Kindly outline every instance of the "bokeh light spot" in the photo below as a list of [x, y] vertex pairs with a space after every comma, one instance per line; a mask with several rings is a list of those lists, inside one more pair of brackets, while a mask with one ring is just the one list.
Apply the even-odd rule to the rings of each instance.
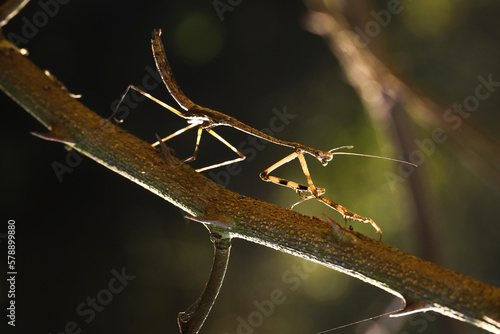
[[452, 24], [457, 15], [457, 4], [449, 0], [442, 0], [438, 1], [430, 0], [423, 0], [412, 3], [411, 7], [403, 11], [403, 16], [406, 26], [417, 35], [424, 36], [441, 37]]
[[192, 65], [200, 65], [208, 62], [215, 58], [221, 51], [225, 40], [225, 35], [223, 30], [214, 18], [202, 12], [190, 12], [180, 22], [176, 28], [175, 37], [175, 45], [180, 56]]

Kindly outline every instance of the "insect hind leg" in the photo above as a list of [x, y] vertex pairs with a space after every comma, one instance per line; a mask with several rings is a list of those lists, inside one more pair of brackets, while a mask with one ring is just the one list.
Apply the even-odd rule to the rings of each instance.
[[327, 198], [319, 195], [316, 199], [317, 199], [338, 212], [346, 219], [350, 219], [362, 222], [371, 224], [371, 225], [379, 235], [381, 241], [382, 235], [382, 231], [378, 225], [370, 218], [363, 217], [347, 209], [341, 205], [332, 201]]
[[[221, 142], [228, 147], [240, 157], [234, 159], [225, 161], [221, 163], [216, 164], [201, 168], [195, 170], [198, 172], [200, 172], [219, 167], [231, 164], [245, 160], [246, 156], [242, 154], [239, 150], [210, 128], [204, 128], [206, 131]], [[198, 132], [197, 144], [195, 153], [194, 158], [196, 158], [196, 154], [198, 147], [201, 134], [202, 127], [201, 126]]]

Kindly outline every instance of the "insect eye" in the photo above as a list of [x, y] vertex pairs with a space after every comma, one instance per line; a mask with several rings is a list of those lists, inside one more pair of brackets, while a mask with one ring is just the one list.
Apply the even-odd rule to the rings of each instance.
[[327, 154], [322, 156], [321, 161], [323, 165], [327, 165], [329, 161], [331, 161], [333, 157], [333, 154]]

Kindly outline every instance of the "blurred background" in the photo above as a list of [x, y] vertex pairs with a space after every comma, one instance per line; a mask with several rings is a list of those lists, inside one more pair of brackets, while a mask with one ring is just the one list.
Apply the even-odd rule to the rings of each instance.
[[[3, 31], [17, 46], [29, 49], [30, 57], [40, 68], [49, 70], [95, 112], [106, 118], [129, 84], [141, 86], [163, 101], [175, 105], [164, 86], [154, 79], [155, 68], [150, 47], [151, 30], [159, 28], [174, 72], [183, 90], [193, 101], [235, 117], [258, 129], [270, 128], [276, 137], [325, 150], [344, 145], [354, 145], [353, 152], [400, 158], [420, 164], [418, 170], [406, 169], [395, 162], [339, 155], [325, 168], [311, 158], [309, 165], [316, 186], [327, 188], [326, 196], [363, 216], [372, 217], [384, 231], [384, 243], [488, 283], [500, 287], [499, 149], [500, 87], [483, 83], [500, 81], [500, 4], [495, 0], [357, 1], [352, 5], [339, 1], [172, 1], [136, 2], [111, 1], [31, 2]], [[179, 209], [89, 159], [69, 155], [62, 145], [36, 139], [28, 132], [45, 130], [39, 123], [1, 93], [3, 222], [0, 233], [7, 233], [7, 219], [15, 219], [17, 228], [17, 332], [68, 333], [67, 323], [85, 333], [176, 333], [176, 314], [190, 306], [201, 293], [212, 265], [212, 245], [203, 225], [185, 220]], [[317, 333], [400, 308], [400, 302], [381, 290], [337, 272], [243, 240], [234, 240], [226, 281], [202, 333]], [[298, 201], [292, 190], [260, 181], [259, 173], [291, 152], [285, 148], [253, 141], [235, 129], [221, 128], [216, 130], [234, 145], [247, 151], [248, 159], [229, 169], [221, 168], [205, 174], [241, 194], [287, 207]], [[472, 326], [429, 313], [394, 319], [387, 317], [334, 331], [340, 333], [483, 333]], [[132, 93], [123, 127], [145, 140], [153, 143], [156, 133], [165, 136], [186, 125], [182, 119]], [[232, 152], [205, 134], [195, 168], [233, 158]], [[195, 130], [169, 142], [180, 159], [191, 155], [195, 140]], [[296, 207], [299, 212], [319, 216], [327, 214], [341, 223], [342, 218], [323, 204], [308, 201]], [[294, 181], [305, 181], [297, 160], [273, 173]], [[130, 276], [122, 290], [110, 293], [109, 284], [118, 272]], [[285, 298], [271, 308], [261, 309], [277, 289]], [[354, 229], [377, 238], [372, 227], [350, 221]], [[57, 177], [53, 164], [67, 165], [71, 170]], [[450, 111], [454, 104], [469, 108], [461, 114]], [[6, 307], [6, 291], [2, 291], [1, 308]], [[97, 297], [96, 312], [88, 302]], [[289, 118], [275, 119], [286, 112]]]

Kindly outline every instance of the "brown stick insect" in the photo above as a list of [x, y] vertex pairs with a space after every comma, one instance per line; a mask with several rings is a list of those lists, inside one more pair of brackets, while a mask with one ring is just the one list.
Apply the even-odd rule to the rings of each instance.
[[[176, 81], [171, 70], [161, 38], [161, 30], [154, 30], [151, 43], [154, 58], [157, 68], [164, 83], [171, 95], [184, 111], [180, 111], [176, 109], [137, 87], [129, 85], [110, 118], [115, 116], [119, 105], [122, 103], [129, 90], [132, 89], [136, 91], [179, 116], [187, 120], [188, 125], [166, 137], [161, 139], [164, 142], [183, 133], [188, 130], [197, 127], [197, 135], [196, 144], [193, 155], [184, 160], [184, 162], [195, 161], [197, 154], [202, 134], [204, 130], [228, 147], [237, 154], [237, 158], [197, 169], [195, 171], [200, 172], [245, 160], [245, 156], [232, 145], [212, 129], [218, 126], [228, 126], [272, 143], [294, 149], [294, 151], [268, 168], [259, 175], [262, 180], [290, 188], [295, 190], [302, 199], [292, 207], [308, 199], [315, 198], [337, 211], [346, 219], [351, 219], [371, 224], [378, 234], [382, 234], [381, 230], [372, 219], [363, 217], [324, 197], [325, 189], [316, 187], [313, 182], [304, 155], [308, 154], [314, 157], [325, 167], [335, 155], [352, 155], [377, 158], [410, 164], [404, 161], [388, 158], [357, 153], [343, 152], [338, 150], [352, 148], [352, 146], [344, 146], [325, 151], [314, 149], [298, 143], [277, 139], [242, 122], [235, 118], [214, 110], [195, 104], [183, 93]], [[307, 180], [307, 185], [277, 177], [269, 174], [277, 168], [295, 159], [299, 160], [302, 170]], [[156, 146], [160, 144], [159, 140], [151, 145]]]

